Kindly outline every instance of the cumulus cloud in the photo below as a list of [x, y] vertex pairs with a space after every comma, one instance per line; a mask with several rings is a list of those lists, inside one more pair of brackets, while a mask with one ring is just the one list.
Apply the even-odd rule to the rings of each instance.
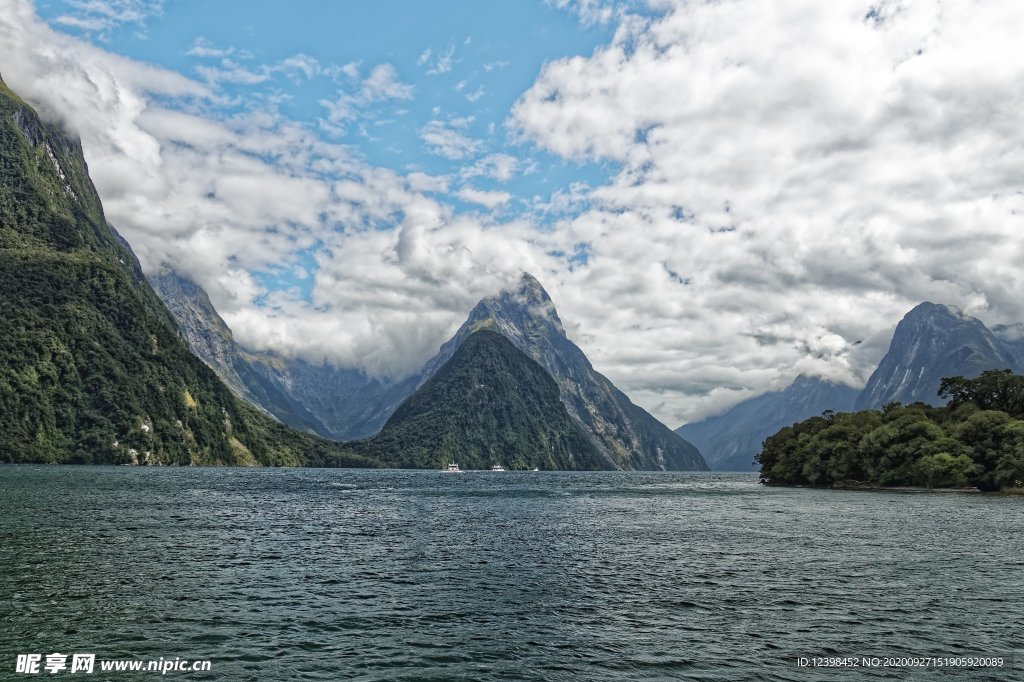
[[[448, 205], [426, 195], [448, 192], [447, 179], [416, 172], [405, 175], [354, 159], [345, 147], [327, 142], [310, 130], [271, 111], [254, 110], [223, 116], [215, 106], [222, 96], [215, 85], [125, 59], [46, 27], [29, 2], [7, 2], [0, 16], [0, 53], [5, 81], [47, 116], [61, 120], [81, 137], [93, 179], [104, 203], [107, 218], [125, 235], [149, 272], [168, 265], [198, 280], [244, 345], [319, 361], [324, 360], [392, 377], [419, 369], [461, 321], [477, 299], [515, 281], [521, 268], [544, 273], [558, 264], [547, 252], [561, 248], [556, 239], [525, 223], [497, 225], [454, 215]], [[356, 88], [358, 103], [411, 96], [411, 89], [399, 82], [392, 68], [378, 65]], [[301, 271], [312, 285], [309, 299], [287, 288], [266, 288], [266, 273]], [[464, 127], [471, 122], [464, 119], [451, 124]]]
[[469, 127], [475, 120], [471, 117], [461, 117], [449, 121], [435, 120], [430, 121], [420, 130], [420, 137], [425, 142], [432, 153], [453, 160], [460, 160], [475, 156], [483, 150], [484, 144], [481, 140], [467, 136], [463, 131]]
[[461, 172], [462, 178], [467, 179], [480, 176], [493, 179], [502, 182], [508, 182], [520, 169], [522, 165], [519, 158], [503, 153], [489, 155], [478, 160], [471, 166], [464, 168]]
[[[802, 371], [860, 384], [871, 367], [860, 360], [858, 343], [890, 324], [925, 298], [957, 304], [990, 321], [1022, 319], [1021, 214], [1013, 210], [1024, 178], [1024, 166], [1012, 151], [1022, 143], [1024, 129], [1015, 124], [1024, 99], [1024, 54], [1016, 48], [1021, 6], [1014, 2], [925, 1], [892, 3], [730, 0], [711, 3], [658, 3], [664, 14], [650, 18], [622, 16], [613, 42], [591, 54], [552, 61], [514, 107], [511, 124], [521, 137], [567, 159], [612, 161], [622, 166], [615, 179], [590, 193], [593, 208], [558, 227], [592, 245], [587, 266], [570, 273], [565, 316], [591, 322], [593, 361], [671, 423], [722, 409], [713, 399], [690, 401], [685, 392], [716, 382], [730, 390], [766, 390]], [[592, 291], [621, 311], [600, 319]]]
[[493, 209], [509, 202], [512, 198], [509, 192], [481, 190], [466, 186], [460, 189], [457, 196], [464, 201], [481, 205], [489, 209]]

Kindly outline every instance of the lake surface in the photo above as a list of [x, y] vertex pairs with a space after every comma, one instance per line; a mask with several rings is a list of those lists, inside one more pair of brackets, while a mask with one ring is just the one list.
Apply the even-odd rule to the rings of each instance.
[[[16, 653], [94, 652], [98, 659], [211, 659], [211, 673], [168, 673], [164, 679], [301, 680], [365, 679], [604, 680], [1024, 679], [1024, 498], [955, 494], [910, 494], [758, 487], [755, 474], [525, 473], [4, 466], [0, 468], [0, 679], [34, 679], [13, 673]], [[1010, 655], [1016, 651], [1015, 668], [1002, 670], [814, 669], [796, 667], [796, 657]], [[153, 678], [153, 674], [110, 673], [110, 679]]]

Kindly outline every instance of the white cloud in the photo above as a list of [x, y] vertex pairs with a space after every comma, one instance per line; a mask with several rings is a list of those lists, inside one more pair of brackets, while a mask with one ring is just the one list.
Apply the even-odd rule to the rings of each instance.
[[469, 137], [462, 132], [473, 122], [471, 117], [454, 119], [449, 121], [431, 120], [420, 130], [420, 137], [427, 144], [430, 151], [435, 154], [453, 160], [460, 160], [475, 156], [483, 150], [484, 144], [481, 140]]
[[[414, 86], [400, 81], [396, 70], [391, 64], [385, 63], [374, 67], [369, 76], [363, 80], [355, 93], [341, 92], [335, 100], [323, 100], [319, 102], [327, 111], [327, 122], [337, 125], [356, 118], [361, 110], [369, 105], [389, 100], [407, 100], [413, 97]], [[358, 73], [355, 65], [350, 64], [342, 69], [351, 77], [357, 77]]]
[[471, 166], [463, 169], [461, 174], [464, 180], [476, 177], [486, 177], [502, 182], [507, 182], [521, 169], [521, 161], [516, 157], [502, 153], [495, 153], [480, 159]]
[[[611, 0], [546, 0], [550, 4], [560, 9], [574, 11], [584, 24], [607, 24], [624, 13], [628, 3]], [[652, 5], [665, 4], [657, 2], [651, 2]]]
[[[1024, 319], [1020, 238], [1024, 218], [1010, 210], [1024, 180], [1024, 164], [1011, 152], [1024, 142], [1024, 129], [1014, 123], [1024, 103], [1024, 53], [1015, 47], [1023, 8], [1016, 2], [923, 1], [884, 5], [869, 17], [870, 4], [851, 0], [729, 1], [709, 3], [661, 3], [665, 15], [651, 19], [622, 16], [614, 41], [592, 55], [551, 61], [513, 109], [512, 125], [522, 137], [570, 160], [609, 160], [622, 166], [614, 180], [590, 193], [594, 208], [559, 226], [591, 246], [589, 264], [572, 272], [564, 317], [590, 322], [592, 358], [612, 377], [671, 423], [722, 408], [712, 397], [703, 405], [686, 394], [712, 380], [732, 389], [768, 390], [779, 377], [806, 371], [857, 383], [866, 377], [854, 343], [895, 322], [910, 306], [926, 298], [960, 305], [991, 321]], [[595, 306], [609, 303], [618, 311], [602, 319]]]
[[[657, 4], [664, 16], [637, 18], [614, 7], [615, 39], [590, 55], [551, 61], [515, 107], [510, 120], [525, 153], [541, 159], [530, 144], [579, 163], [599, 162], [618, 169], [606, 184], [552, 186], [550, 198], [534, 200], [541, 217], [498, 222], [486, 213], [462, 215], [436, 196], [479, 178], [507, 181], [532, 165], [516, 154], [487, 154], [471, 119], [445, 119], [439, 108], [419, 133], [433, 152], [465, 164], [449, 178], [371, 167], [281, 115], [253, 105], [236, 117], [217, 113], [220, 80], [198, 81], [113, 55], [45, 27], [27, 1], [7, 0], [0, 15], [0, 60], [7, 83], [49, 115], [61, 115], [79, 134], [108, 215], [150, 268], [167, 260], [198, 278], [245, 344], [396, 374], [413, 370], [453, 331], [476, 300], [531, 270], [551, 292], [569, 333], [603, 373], [672, 426], [781, 384], [802, 370], [853, 382], [863, 380], [901, 314], [924, 299], [956, 304], [992, 323], [1024, 320], [1022, 249], [1024, 165], [1019, 160], [1024, 60], [1016, 34], [1024, 9], [1009, 0], [886, 3], [870, 18], [867, 2], [803, 0]], [[320, 73], [349, 79], [324, 125], [344, 125], [374, 102], [413, 96], [394, 69], [380, 64], [362, 79], [355, 63]], [[258, 272], [309, 270], [313, 301], [261, 288]], [[230, 62], [253, 78], [263, 69], [235, 53], [203, 57]], [[288, 77], [306, 78], [312, 62], [291, 63]], [[511, 207], [500, 191], [487, 200]]]
[[234, 48], [218, 49], [199, 38], [186, 54], [203, 58], [216, 57], [220, 55], [232, 55], [221, 57], [217, 65], [202, 64], [194, 68], [210, 86], [216, 86], [220, 83], [230, 83], [246, 85], [254, 85], [267, 82], [279, 74], [298, 81], [299, 73], [308, 80], [325, 72], [316, 59], [300, 52], [273, 64], [260, 64], [247, 66], [232, 58], [248, 59], [252, 57], [246, 52], [236, 52]]
[[[544, 273], [556, 264], [546, 253], [561, 247], [552, 235], [544, 235], [525, 223], [495, 225], [453, 215], [450, 207], [423, 193], [448, 192], [448, 179], [419, 173], [403, 175], [352, 159], [345, 147], [327, 143], [305, 128], [273, 112], [256, 109], [231, 117], [216, 114], [215, 104], [222, 96], [214, 86], [116, 56], [46, 27], [28, 2], [11, 2], [0, 15], [0, 57], [6, 82], [50, 118], [59, 115], [79, 135], [108, 219], [125, 235], [148, 271], [166, 263], [194, 277], [207, 291], [242, 343], [315, 360], [327, 359], [375, 373], [401, 375], [421, 366], [461, 321], [477, 299], [515, 280], [520, 267]], [[287, 291], [267, 291], [260, 283], [259, 272], [306, 270], [301, 254], [312, 254], [312, 302]], [[375, 69], [357, 88], [361, 101], [410, 95], [389, 68]], [[457, 118], [450, 124], [464, 130], [473, 121]]]
[[385, 63], [379, 65], [372, 70], [370, 75], [363, 83], [359, 97], [364, 102], [370, 102], [388, 99], [411, 99], [413, 90], [413, 86], [399, 81], [395, 68], [390, 64]]
[[196, 38], [191, 48], [186, 53], [186, 55], [204, 58], [224, 58], [230, 56], [235, 52], [235, 48], [218, 48], [208, 39], [203, 36]]
[[[450, 46], [447, 50], [438, 54], [432, 66], [425, 72], [429, 75], [441, 75], [450, 72], [453, 66], [454, 46]], [[431, 52], [428, 48], [419, 58], [418, 63], [421, 65], [429, 61], [431, 57]]]
[[359, 62], [349, 62], [341, 67], [341, 72], [348, 77], [353, 79], [358, 77], [359, 73]]
[[86, 33], [94, 34], [104, 40], [109, 39], [109, 32], [120, 25], [131, 24], [142, 27], [150, 17], [162, 15], [164, 4], [163, 0], [65, 0], [65, 4], [69, 7], [71, 11], [57, 16], [54, 21], [58, 24], [80, 30]]
[[509, 192], [481, 190], [466, 186], [460, 189], [457, 195], [462, 201], [478, 204], [492, 210], [501, 205], [508, 203], [512, 198]]

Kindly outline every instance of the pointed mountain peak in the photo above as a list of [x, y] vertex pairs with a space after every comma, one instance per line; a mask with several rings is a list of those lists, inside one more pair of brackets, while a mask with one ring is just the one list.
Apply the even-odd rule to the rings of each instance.
[[973, 329], [976, 333], [990, 334], [985, 326], [979, 319], [967, 314], [961, 308], [951, 305], [923, 302], [909, 311], [897, 325], [895, 339], [909, 335], [919, 335], [926, 330], [943, 331], [947, 332], [954, 329]]
[[530, 306], [553, 306], [550, 296], [538, 280], [531, 273], [524, 272], [515, 285], [504, 288], [495, 295], [485, 298], [484, 300], [502, 299], [506, 301], [513, 300], [521, 305]]
[[978, 376], [983, 370], [1015, 367], [1015, 355], [1012, 350], [1001, 346], [1000, 341], [982, 321], [967, 314], [955, 306], [924, 302], [909, 311], [898, 324], [888, 350], [855, 403], [856, 409], [874, 409], [894, 400], [906, 404], [918, 401], [941, 405], [937, 392], [942, 378], [959, 375], [971, 378]]
[[565, 333], [560, 319], [551, 298], [537, 279], [528, 273], [523, 273], [518, 283], [480, 301], [471, 313], [467, 324], [473, 325], [488, 317], [492, 318], [495, 326], [511, 338], [532, 330], [536, 332], [541, 327], [547, 327], [556, 334], [564, 337]]
[[962, 309], [955, 306], [943, 304], [938, 304], [926, 301], [919, 304], [909, 311], [904, 318], [909, 320], [921, 318], [954, 318], [964, 320], [972, 320], [973, 318], [965, 314]]
[[544, 299], [549, 299], [549, 296], [539, 281], [531, 274], [524, 271], [518, 283], [517, 293], [526, 296], [532, 296]]
[[630, 469], [705, 470], [707, 466], [699, 451], [633, 403], [605, 377], [595, 370], [582, 350], [568, 338], [552, 301], [538, 279], [524, 272], [517, 284], [480, 301], [457, 332], [426, 365], [420, 376], [417, 388], [424, 386], [452, 358], [459, 347], [470, 335], [482, 329], [495, 331], [510, 341], [514, 347], [539, 364], [556, 382], [561, 400], [571, 418], [582, 428], [599, 452], [606, 468]]

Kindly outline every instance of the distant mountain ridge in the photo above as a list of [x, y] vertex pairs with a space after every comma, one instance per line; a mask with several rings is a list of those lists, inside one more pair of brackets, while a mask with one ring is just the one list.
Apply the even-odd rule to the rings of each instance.
[[415, 388], [420, 379], [417, 375], [397, 382], [386, 382], [352, 369], [345, 369], [243, 348], [236, 342], [230, 329], [214, 308], [205, 290], [192, 280], [168, 268], [149, 276], [149, 280], [176, 319], [178, 326], [193, 352], [215, 371], [238, 395], [284, 423], [300, 430], [341, 441], [361, 438], [377, 433], [394, 410]]
[[760, 395], [739, 403], [724, 414], [680, 427], [677, 432], [699, 448], [712, 469], [722, 471], [755, 471], [759, 466], [753, 461], [764, 439], [786, 426], [820, 414], [825, 410], [846, 411], [851, 410], [859, 390], [844, 384], [831, 382], [820, 378], [801, 375], [785, 389]]
[[680, 427], [676, 431], [697, 445], [715, 470], [754, 470], [753, 455], [760, 451], [763, 439], [781, 429], [830, 409], [837, 412], [880, 408], [889, 402], [943, 404], [937, 393], [941, 379], [951, 376], [977, 377], [986, 369], [1012, 369], [1019, 373], [1024, 372], [1024, 325], [1001, 325], [990, 330], [979, 320], [952, 306], [923, 302], [908, 312], [897, 326], [888, 351], [861, 391], [819, 379], [800, 377], [783, 391], [767, 393], [740, 403], [721, 415]]
[[[229, 339], [230, 332], [196, 284], [156, 284], [156, 289], [168, 297], [168, 304], [194, 351], [227, 379], [237, 392], [288, 424], [303, 427], [297, 416], [307, 412], [319, 425], [306, 421], [317, 434], [341, 440], [361, 439], [378, 432], [399, 405], [440, 371], [470, 334], [485, 326], [509, 339], [516, 348], [541, 365], [558, 384], [562, 402], [571, 417], [593, 443], [603, 459], [605, 468], [686, 470], [707, 468], [699, 451], [633, 403], [606, 378], [594, 370], [584, 353], [567, 338], [551, 298], [536, 279], [526, 273], [516, 287], [479, 301], [458, 331], [419, 372], [389, 384], [355, 370], [336, 368], [246, 351]], [[259, 394], [253, 387], [254, 376], [266, 381], [275, 388]], [[156, 277], [185, 279], [170, 272]]]
[[910, 310], [899, 323], [887, 352], [855, 402], [854, 409], [877, 409], [890, 402], [908, 404], [919, 401], [934, 405], [943, 404], [937, 393], [942, 378], [952, 376], [977, 377], [986, 369], [1021, 369], [1012, 340], [1001, 340], [978, 319], [967, 315], [955, 307], [925, 302]]

